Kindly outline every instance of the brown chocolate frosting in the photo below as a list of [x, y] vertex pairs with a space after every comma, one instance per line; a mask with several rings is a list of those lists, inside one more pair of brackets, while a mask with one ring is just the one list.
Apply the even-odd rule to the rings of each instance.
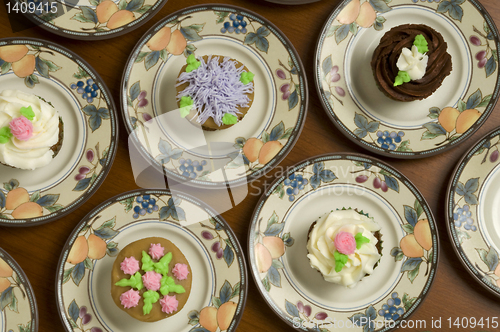
[[[447, 52], [447, 44], [440, 33], [425, 25], [419, 24], [405, 24], [393, 28], [385, 33], [373, 54], [371, 65], [376, 82], [380, 90], [390, 98], [399, 101], [406, 101], [421, 100], [427, 98], [440, 87], [445, 77], [449, 75], [452, 69], [451, 56]], [[393, 86], [395, 78], [398, 74], [399, 70], [396, 64], [399, 57], [404, 47], [411, 49], [416, 36], [420, 34], [423, 35], [428, 43], [428, 62], [425, 74], [421, 79], [404, 83], [398, 86]]]

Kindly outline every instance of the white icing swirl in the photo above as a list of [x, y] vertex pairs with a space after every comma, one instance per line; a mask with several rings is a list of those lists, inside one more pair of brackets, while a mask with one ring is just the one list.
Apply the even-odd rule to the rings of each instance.
[[[311, 266], [321, 272], [326, 281], [342, 285], [346, 287], [352, 288], [367, 274], [371, 274], [375, 265], [381, 257], [376, 246], [378, 241], [371, 232], [380, 231], [380, 226], [369, 218], [360, 214], [353, 210], [337, 210], [320, 218], [314, 226], [309, 235], [309, 240], [307, 244], [308, 256]], [[333, 254], [336, 250], [334, 242], [335, 236], [341, 231], [350, 233], [354, 235], [361, 232], [364, 237], [368, 238], [370, 242], [364, 244], [352, 254], [348, 256], [348, 261], [340, 272], [335, 272], [335, 260]]]
[[0, 162], [18, 168], [32, 170], [45, 166], [51, 162], [54, 153], [51, 149], [59, 140], [59, 114], [54, 108], [34, 95], [25, 93], [17, 90], [5, 90], [0, 93], [0, 128], [8, 126], [11, 120], [21, 116], [20, 111], [21, 108], [31, 106], [35, 116], [32, 121], [33, 127], [33, 135], [28, 141], [23, 141], [13, 137], [6, 144], [0, 144]]
[[417, 80], [422, 78], [425, 74], [428, 61], [428, 56], [419, 52], [417, 46], [413, 45], [411, 50], [407, 48], [403, 48], [400, 56], [397, 61], [396, 65], [400, 71], [406, 71], [409, 75], [411, 80]]

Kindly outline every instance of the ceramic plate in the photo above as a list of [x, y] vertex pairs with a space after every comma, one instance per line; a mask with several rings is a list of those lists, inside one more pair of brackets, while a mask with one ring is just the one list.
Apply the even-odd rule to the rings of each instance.
[[[179, 194], [172, 197], [168, 191], [143, 191], [125, 193], [106, 201], [85, 217], [83, 221], [76, 227], [65, 246], [60, 259], [57, 274], [57, 300], [62, 321], [67, 331], [80, 331], [82, 324], [92, 332], [105, 331], [186, 331], [205, 331], [202, 326], [210, 328], [214, 323], [224, 327], [228, 331], [235, 331], [243, 312], [247, 291], [246, 265], [240, 246], [234, 234], [226, 222], [205, 204], [186, 195]], [[176, 315], [154, 323], [143, 323], [131, 317], [114, 304], [110, 292], [111, 286], [110, 282], [111, 268], [120, 249], [137, 240], [152, 236], [163, 237], [173, 242], [185, 256], [191, 266], [193, 281], [190, 297], [184, 307]], [[219, 319], [215, 320], [215, 315], [199, 315], [205, 307], [216, 307]], [[102, 252], [90, 258], [93, 248], [101, 247]], [[84, 324], [81, 318], [85, 315], [90, 315], [91, 320]], [[143, 202], [150, 200], [147, 210], [143, 208]], [[75, 265], [67, 262], [70, 254]], [[104, 241], [107, 246], [98, 246]]]
[[25, 274], [21, 268], [7, 252], [0, 248], [0, 332], [12, 331], [27, 332], [34, 332], [38, 331], [38, 313], [37, 306], [33, 290]]
[[141, 26], [150, 19], [166, 4], [167, 0], [70, 0], [66, 1], [44, 0], [15, 0], [20, 12], [24, 13], [34, 23], [46, 30], [65, 37], [82, 40], [92, 40], [107, 39], [125, 34]]
[[[45, 167], [30, 171], [22, 170], [0, 165], [0, 179], [4, 186], [0, 190], [0, 224], [10, 226], [31, 226], [55, 220], [69, 213], [84, 203], [97, 189], [104, 180], [113, 162], [116, 151], [117, 135], [117, 122], [114, 103], [104, 82], [94, 70], [82, 59], [71, 51], [51, 42], [35, 39], [0, 39], [0, 47], [7, 45], [18, 45], [20, 52], [28, 53], [16, 63], [10, 63], [0, 59], [1, 70], [0, 85], [42, 97], [57, 109], [64, 123], [64, 137], [61, 150], [52, 162]], [[35, 208], [35, 215], [21, 205], [28, 201], [34, 202], [43, 208], [43, 216]], [[88, 83], [97, 89], [92, 93], [96, 96], [83, 99]], [[76, 84], [83, 84], [82, 89]]]
[[[193, 184], [212, 186], [219, 184], [244, 184], [265, 174], [280, 162], [292, 148], [302, 130], [307, 108], [307, 85], [303, 68], [298, 55], [289, 41], [273, 24], [256, 14], [239, 7], [210, 5], [202, 5], [188, 8], [170, 15], [151, 28], [139, 42], [129, 58], [122, 81], [121, 100], [127, 130], [149, 159], [161, 168], [156, 159], [161, 160], [167, 176], [180, 181], [189, 178]], [[253, 104], [243, 120], [229, 129], [186, 134], [186, 130], [194, 126], [186, 120], [179, 125], [175, 124], [179, 113], [176, 98], [175, 84], [181, 68], [186, 62], [186, 57], [193, 52], [196, 56], [209, 55], [222, 55], [231, 57], [245, 64], [250, 71], [255, 74], [255, 87]], [[204, 144], [226, 142], [237, 152], [242, 148], [248, 155], [235, 159], [234, 155], [198, 153], [194, 151], [199, 145], [198, 137], [200, 133]], [[206, 164], [209, 157], [223, 161], [225, 177], [217, 177], [203, 166], [186, 173], [184, 161], [188, 158], [199, 165]], [[156, 119], [169, 116], [176, 118], [155, 123]], [[171, 37], [169, 44], [163, 49], [164, 40]]]
[[497, 128], [479, 140], [465, 155], [456, 168], [448, 189], [446, 210], [447, 216], [447, 228], [453, 243], [455, 251], [469, 273], [487, 289], [495, 295], [500, 296], [500, 269], [499, 265], [500, 235], [498, 228], [498, 216], [500, 212], [498, 204], [500, 180], [499, 148], [500, 144], [500, 129]]
[[[498, 31], [491, 18], [477, 1], [439, 1], [395, 0], [391, 1], [377, 0], [363, 1], [345, 0], [335, 9], [327, 21], [320, 36], [315, 56], [315, 82], [324, 107], [334, 124], [349, 138], [363, 147], [382, 155], [400, 158], [417, 158], [440, 153], [466, 140], [482, 125], [492, 111], [497, 100], [500, 86], [498, 78]], [[371, 69], [370, 62], [374, 51], [383, 35], [393, 27], [408, 23], [429, 25], [439, 32], [447, 43], [447, 51], [451, 55], [453, 68], [451, 73], [436, 92], [425, 100], [405, 103], [391, 100], [378, 90]], [[453, 107], [459, 111], [448, 111], [439, 116], [445, 107]]]
[[[362, 155], [350, 154], [336, 154], [316, 157], [297, 164], [281, 177], [264, 193], [253, 215], [249, 232], [249, 251], [252, 274], [259, 290], [275, 313], [291, 326], [305, 330], [335, 331], [345, 329], [356, 331], [386, 331], [400, 324], [420, 305], [435, 277], [439, 248], [437, 230], [432, 213], [422, 196], [406, 177], [385, 163]], [[366, 277], [352, 289], [326, 282], [320, 273], [310, 267], [306, 247], [309, 228], [319, 217], [334, 209], [351, 208], [370, 216], [381, 226], [382, 240], [382, 257], [372, 275]]]
[[268, 2], [279, 3], [277, 4], [294, 5], [305, 4], [320, 1], [318, 0], [267, 0]]

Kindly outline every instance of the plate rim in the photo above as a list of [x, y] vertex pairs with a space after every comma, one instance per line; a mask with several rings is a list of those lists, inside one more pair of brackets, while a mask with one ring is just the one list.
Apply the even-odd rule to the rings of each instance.
[[[0, 246], [0, 252], [6, 258], [13, 262], [13, 264], [19, 271], [21, 276], [24, 278], [25, 282], [23, 284], [27, 293], [28, 299], [29, 300], [31, 299], [30, 303], [30, 308], [34, 313], [36, 315], [31, 317], [31, 321], [35, 323], [34, 326], [32, 324], [32, 331], [37, 332], [39, 327], [39, 316], [38, 307], [34, 291], [32, 286], [25, 272], [13, 257], [4, 249]], [[17, 273], [18, 271], [14, 271]], [[33, 306], [31, 306], [32, 302]]]
[[[57, 43], [45, 39], [28, 37], [9, 37], [7, 38], [0, 38], [0, 42], [8, 42], [10, 46], [13, 41], [28, 41], [34, 44], [39, 43], [46, 45], [50, 45], [60, 49], [74, 57], [73, 62], [80, 61], [90, 69], [98, 81], [100, 81], [110, 102], [110, 119], [111, 129], [110, 150], [108, 153], [108, 168], [101, 171], [102, 176], [99, 181], [94, 182], [94, 186], [71, 203], [74, 205], [63, 212], [59, 213], [59, 211], [53, 212], [45, 216], [35, 218], [19, 219], [13, 219], [12, 222], [5, 222], [0, 217], [0, 226], [11, 227], [28, 227], [42, 225], [59, 219], [68, 215], [78, 209], [92, 197], [101, 186], [107, 177], [114, 163], [118, 148], [119, 138], [119, 131], [118, 112], [110, 91], [105, 81], [93, 67], [82, 57], [73, 51]], [[32, 221], [32, 219], [44, 218], [39, 221]], [[63, 55], [68, 59], [66, 55], [59, 52], [58, 53]], [[91, 133], [86, 134], [91, 136]]]
[[[329, 111], [329, 108], [323, 97], [319, 74], [320, 60], [322, 45], [321, 41], [323, 36], [330, 25], [329, 23], [331, 19], [337, 17], [341, 10], [345, 8], [352, 0], [341, 0], [334, 8], [321, 28], [319, 36], [315, 46], [314, 63], [314, 82], [323, 110], [334, 125], [342, 134], [357, 145], [370, 152], [375, 153], [380, 156], [398, 159], [420, 159], [440, 154], [453, 148], [470, 139], [473, 134], [477, 132], [490, 116], [500, 98], [500, 68], [498, 71], [496, 85], [493, 94], [496, 94], [496, 98], [489, 103], [479, 119], [462, 135], [463, 139], [458, 139], [445, 145], [440, 148], [417, 152], [404, 152], [396, 153], [396, 151], [382, 150], [365, 143], [362, 139], [360, 140], [353, 136], [353, 132], [347, 130], [338, 122], [341, 122], [336, 115]], [[497, 26], [489, 13], [483, 5], [477, 1], [473, 0], [466, 0], [476, 8], [486, 20], [493, 23], [492, 28], [494, 34], [497, 38], [494, 41], [500, 51], [500, 33]], [[419, 5], [416, 3], [408, 3], [408, 5]]]
[[[62, 274], [64, 271], [64, 262], [63, 260], [65, 251], [70, 250], [70, 243], [72, 239], [78, 232], [81, 227], [91, 219], [96, 212], [105, 210], [110, 204], [118, 202], [122, 197], [135, 196], [150, 193], [161, 193], [161, 195], [169, 195], [173, 197], [171, 191], [168, 189], [139, 189], [127, 191], [114, 196], [103, 201], [84, 216], [75, 226], [66, 240], [57, 263], [55, 282], [55, 298], [57, 305], [57, 311], [61, 322], [66, 332], [74, 332], [74, 330], [66, 330], [65, 317], [65, 311], [63, 299], [59, 297], [59, 284], [62, 280]], [[243, 317], [248, 297], [248, 269], [245, 255], [240, 242], [233, 230], [226, 220], [209, 205], [197, 198], [182, 192], [181, 195], [192, 200], [192, 202], [197, 202], [200, 208], [204, 209], [208, 212], [217, 217], [222, 223], [223, 228], [228, 235], [236, 240], [235, 245], [236, 258], [241, 259], [241, 264], [236, 260], [241, 269], [240, 276], [241, 277], [240, 286], [244, 283], [244, 287], [240, 288], [241, 309], [237, 317], [235, 313], [233, 320], [235, 323], [233, 330], [227, 332], [234, 332], [237, 328]], [[61, 291], [63, 286], [61, 283]]]
[[[88, 36], [75, 35], [65, 32], [66, 30], [71, 31], [75, 30], [62, 29], [56, 26], [58, 29], [56, 30], [50, 26], [55, 26], [54, 25], [44, 21], [38, 21], [38, 17], [28, 12], [22, 14], [32, 22], [36, 27], [40, 27], [45, 30], [59, 36], [68, 38], [74, 40], [82, 40], [93, 41], [110, 39], [116, 37], [118, 37], [137, 29], [146, 23], [157, 14], [161, 10], [168, 0], [157, 0], [157, 2], [161, 2], [156, 9], [147, 12], [141, 15], [141, 18], [144, 14], [149, 13], [148, 17], [146, 17], [135, 24], [131, 25], [135, 20], [128, 24], [124, 27], [120, 27], [109, 31], [117, 30], [121, 28], [122, 29], [113, 33], [107, 34], [100, 36], [96, 36], [94, 32]], [[13, 0], [17, 3], [21, 3], [23, 1], [17, 0]], [[62, 4], [65, 8], [68, 7], [73, 8], [73, 7]]]
[[[454, 180], [458, 178], [464, 171], [460, 171], [461, 166], [466, 166], [472, 157], [468, 158], [469, 154], [485, 139], [500, 136], [500, 127], [495, 127], [482, 136], [468, 149], [462, 155], [453, 170], [448, 183], [446, 192], [445, 209], [445, 213], [446, 229], [454, 252], [459, 259], [461, 264], [465, 269], [473, 278], [476, 281], [490, 293], [500, 298], [500, 292], [496, 291], [481, 280], [480, 276], [467, 265], [467, 263], [471, 263], [470, 259], [466, 261], [462, 255], [461, 255], [453, 236], [451, 226], [450, 220], [453, 220], [453, 216], [449, 212], [448, 206], [449, 207], [452, 190], [454, 186], [453, 185]], [[466, 165], [463, 164], [466, 159], [468, 159]]]
[[[335, 160], [332, 157], [339, 156], [341, 161], [343, 157], [358, 157], [371, 160], [376, 167], [377, 163], [383, 165], [395, 171], [404, 180], [406, 185], [414, 190], [420, 195], [427, 206], [429, 211], [428, 219], [432, 220], [436, 231], [436, 247], [437, 251], [435, 269], [435, 273], [433, 277], [425, 283], [424, 288], [428, 288], [419, 303], [405, 318], [405, 321], [414, 314], [417, 308], [421, 306], [426, 299], [435, 282], [436, 277], [439, 266], [441, 251], [439, 232], [434, 214], [427, 201], [418, 188], [400, 171], [388, 163], [375, 157], [355, 152], [334, 152], [321, 154], [306, 158], [290, 166], [287, 171], [280, 176], [275, 178], [271, 185], [266, 188], [258, 201], [252, 214], [248, 231], [246, 248], [248, 256], [253, 249], [250, 242], [252, 231], [254, 227], [254, 222], [265, 202], [269, 197], [274, 189], [275, 185], [281, 181], [299, 166], [303, 165], [308, 162], [311, 163], [305, 167], [312, 165], [312, 161], [325, 158], [332, 158], [327, 161]], [[260, 294], [270, 309], [283, 321], [289, 326], [296, 328], [291, 322], [283, 317], [280, 312], [277, 312], [273, 305], [271, 305], [264, 294], [259, 280], [256, 280], [254, 265], [250, 257], [247, 258], [249, 271]], [[391, 331], [398, 328], [402, 320], [399, 319], [395, 326], [385, 331]], [[317, 331], [307, 328], [308, 331]]]
[[[203, 189], [212, 188], [216, 189], [225, 188], [227, 184], [237, 187], [247, 185], [259, 179], [269, 173], [284, 160], [291, 151], [297, 142], [303, 130], [307, 116], [309, 103], [309, 91], [307, 74], [301, 58], [293, 44], [285, 34], [273, 23], [265, 17], [253, 11], [240, 6], [224, 4], [225, 3], [208, 3], [186, 7], [169, 14], [156, 23], [144, 33], [136, 43], [126, 61], [120, 84], [120, 110], [122, 114], [122, 119], [128, 135], [135, 147], [147, 162], [153, 161], [152, 166], [163, 171], [164, 177], [169, 179], [174, 182], [181, 182], [190, 186]], [[297, 116], [297, 120], [303, 119], [294, 128], [293, 134], [295, 133], [293, 141], [288, 141], [280, 151], [285, 151], [280, 155], [273, 157], [274, 162], [266, 164], [263, 168], [242, 178], [232, 181], [217, 183], [206, 181], [201, 182], [185, 181], [185, 178], [167, 170], [154, 159], [150, 154], [143, 151], [142, 146], [135, 136], [135, 130], [128, 126], [127, 118], [129, 117], [128, 108], [126, 101], [127, 89], [127, 77], [130, 73], [129, 66], [133, 65], [134, 55], [135, 51], [140, 51], [139, 46], [150, 33], [152, 35], [156, 28], [161, 25], [177, 16], [184, 15], [200, 10], [216, 10], [223, 8], [231, 9], [250, 14], [260, 19], [267, 25], [273, 28], [286, 43], [287, 52], [296, 58], [298, 66], [298, 77], [302, 72], [303, 82], [304, 98], [297, 106], [301, 107]], [[168, 173], [169, 177], [165, 174]]]

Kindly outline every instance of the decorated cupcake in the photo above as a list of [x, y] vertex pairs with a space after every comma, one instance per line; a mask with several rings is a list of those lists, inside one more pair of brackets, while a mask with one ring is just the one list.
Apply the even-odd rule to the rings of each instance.
[[154, 322], [174, 315], [180, 311], [186, 303], [190, 293], [192, 280], [191, 269], [185, 257], [173, 243], [163, 238], [153, 238], [140, 239], [128, 245], [120, 251], [113, 266], [111, 280], [112, 285], [111, 294], [116, 305], [133, 317], [144, 322]]
[[32, 170], [48, 165], [58, 153], [62, 145], [63, 135], [63, 123], [57, 111], [52, 105], [44, 101], [41, 97], [16, 90], [5, 90], [0, 93], [0, 163], [11, 167], [28, 170]]
[[447, 52], [447, 44], [440, 33], [426, 25], [418, 24], [405, 24], [393, 28], [384, 34], [372, 57], [371, 66], [375, 80], [380, 90], [391, 99], [404, 102], [424, 99], [432, 95], [441, 85], [444, 79], [451, 73], [452, 67], [451, 56]]
[[363, 214], [351, 209], [335, 210], [321, 217], [311, 225], [308, 235], [307, 249], [310, 265], [321, 273], [326, 281], [352, 288], [367, 275], [372, 274], [374, 269], [381, 257], [380, 226], [370, 218]]
[[251, 107], [254, 95], [253, 74], [243, 64], [236, 60], [220, 56], [205, 56], [197, 58], [192, 54], [187, 59], [187, 64], [181, 70], [177, 82], [177, 98], [182, 118], [186, 117], [191, 121], [195, 121], [201, 125], [202, 129], [209, 131], [224, 129], [228, 128], [241, 121]]

